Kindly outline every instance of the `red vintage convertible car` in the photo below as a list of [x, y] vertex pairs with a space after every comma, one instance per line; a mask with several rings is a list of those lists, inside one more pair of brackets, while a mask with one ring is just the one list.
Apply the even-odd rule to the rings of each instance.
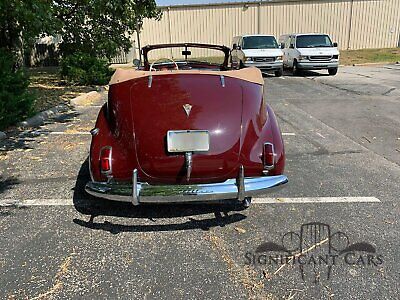
[[[145, 46], [142, 50], [143, 66], [136, 69], [117, 69], [110, 82], [108, 101], [101, 109], [95, 127], [92, 131], [92, 141], [90, 149], [90, 167], [91, 181], [86, 184], [86, 191], [91, 195], [112, 200], [133, 202], [134, 206], [142, 203], [190, 202], [197, 201], [204, 202], [212, 200], [237, 199], [246, 207], [250, 204], [250, 194], [267, 190], [287, 182], [287, 178], [283, 173], [285, 161], [284, 145], [274, 112], [263, 97], [264, 81], [258, 68], [247, 68], [239, 70], [231, 70], [228, 65], [230, 49], [224, 46], [187, 43]], [[154, 51], [174, 58], [151, 61], [150, 55]], [[205, 51], [218, 53], [203, 59], [197, 57]]]

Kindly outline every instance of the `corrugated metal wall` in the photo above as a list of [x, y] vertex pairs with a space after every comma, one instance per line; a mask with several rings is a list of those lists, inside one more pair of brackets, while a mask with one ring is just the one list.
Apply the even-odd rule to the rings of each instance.
[[400, 0], [360, 0], [354, 1], [353, 8], [353, 14], [351, 31], [350, 36], [350, 48], [356, 49], [361, 48], [400, 47]]
[[[379, 48], [400, 46], [400, 0], [305, 0], [301, 1], [281, 0], [258, 3], [254, 2], [216, 5], [176, 6], [162, 8], [163, 14], [161, 21], [145, 20], [141, 36], [141, 45], [176, 42], [197, 42], [223, 44], [230, 46], [234, 35], [262, 33], [267, 34], [273, 34], [278, 38], [281, 34], [296, 32], [322, 32], [330, 34], [334, 41], [338, 42], [341, 49]], [[168, 56], [169, 52], [160, 53], [160, 56]]]

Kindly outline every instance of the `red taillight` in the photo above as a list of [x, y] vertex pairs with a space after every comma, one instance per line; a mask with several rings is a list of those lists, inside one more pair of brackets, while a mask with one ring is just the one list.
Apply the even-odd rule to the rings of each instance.
[[266, 143], [264, 144], [263, 153], [263, 160], [264, 168], [268, 170], [269, 169], [273, 169], [275, 164], [275, 155], [274, 147], [272, 143]]
[[100, 160], [100, 165], [102, 174], [103, 173], [110, 173], [111, 171], [111, 158], [112, 148], [110, 147], [105, 147], [101, 149]]

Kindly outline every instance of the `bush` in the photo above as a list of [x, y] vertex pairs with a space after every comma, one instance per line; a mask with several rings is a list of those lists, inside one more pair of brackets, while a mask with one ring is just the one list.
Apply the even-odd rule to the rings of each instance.
[[15, 70], [15, 58], [10, 53], [3, 49], [0, 49], [0, 129], [3, 129], [22, 120], [23, 119], [31, 116], [34, 112], [33, 106], [34, 104], [34, 96], [27, 91], [29, 83], [29, 79], [23, 70]]
[[61, 76], [69, 82], [73, 84], [86, 85], [103, 85], [108, 83], [113, 72], [108, 68], [108, 64], [106, 60], [95, 57], [85, 53], [75, 53], [67, 56], [61, 60]]

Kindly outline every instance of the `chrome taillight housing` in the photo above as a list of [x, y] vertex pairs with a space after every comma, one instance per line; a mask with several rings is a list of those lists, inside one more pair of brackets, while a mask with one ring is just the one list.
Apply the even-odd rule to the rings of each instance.
[[103, 147], [100, 152], [100, 165], [101, 173], [106, 174], [110, 174], [112, 170], [112, 147], [108, 146], [104, 147]]
[[266, 142], [268, 143], [264, 143], [263, 148], [263, 161], [264, 169], [266, 170], [270, 170], [274, 168], [276, 162], [275, 161], [276, 154], [274, 150], [274, 146], [272, 143]]

